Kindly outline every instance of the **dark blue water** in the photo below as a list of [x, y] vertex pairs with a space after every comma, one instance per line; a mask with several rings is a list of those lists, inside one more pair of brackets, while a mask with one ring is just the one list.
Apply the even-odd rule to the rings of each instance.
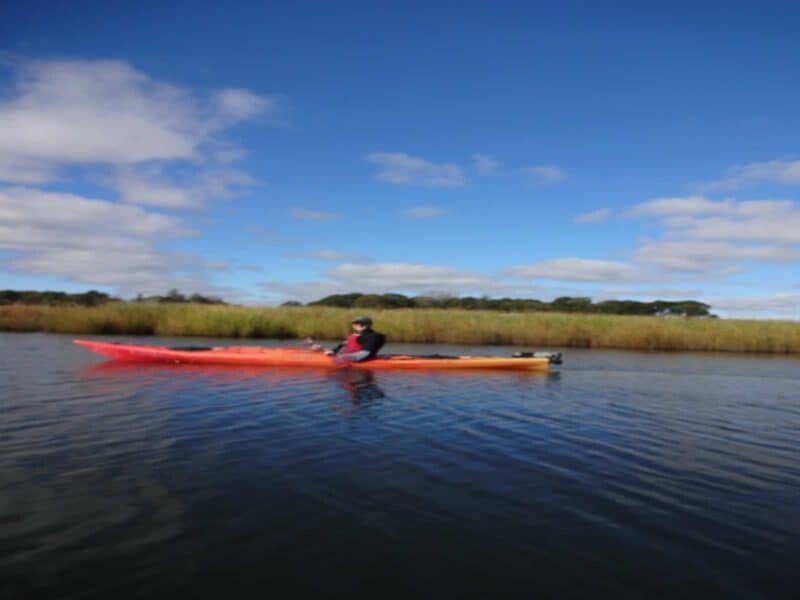
[[[468, 374], [331, 372], [268, 369], [114, 366], [71, 344], [68, 337], [32, 334], [0, 334], [0, 598], [150, 598], [156, 595], [257, 592], [262, 596], [288, 592], [350, 596], [356, 592], [453, 597], [723, 596], [739, 598], [798, 597], [800, 574], [800, 359], [777, 357], [566, 351], [564, 365], [548, 375], [499, 373]], [[393, 346], [392, 350], [460, 351], [464, 348]], [[484, 353], [507, 354], [509, 349], [489, 348]]]

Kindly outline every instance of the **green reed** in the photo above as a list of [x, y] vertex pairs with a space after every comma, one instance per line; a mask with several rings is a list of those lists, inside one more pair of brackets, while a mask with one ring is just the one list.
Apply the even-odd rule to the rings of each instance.
[[[554, 347], [609, 348], [646, 350], [731, 351], [775, 353], [800, 353], [800, 323], [783, 321], [684, 318], [548, 313], [516, 313], [439, 309], [392, 309], [369, 311], [378, 329], [388, 335], [390, 342], [403, 342], [529, 346], [539, 348]], [[348, 333], [350, 320], [358, 311], [338, 308], [318, 307], [245, 307], [187, 304], [116, 303], [95, 307], [57, 307], [16, 305], [0, 307], [0, 331], [34, 331], [76, 334], [108, 334], [293, 339], [311, 337], [322, 340], [337, 339]]]

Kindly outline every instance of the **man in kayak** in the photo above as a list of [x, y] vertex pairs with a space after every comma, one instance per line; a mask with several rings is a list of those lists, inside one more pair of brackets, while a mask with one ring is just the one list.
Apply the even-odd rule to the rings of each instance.
[[386, 340], [386, 336], [372, 329], [372, 320], [366, 316], [360, 316], [351, 321], [354, 332], [347, 337], [344, 341], [331, 350], [326, 350], [325, 355], [335, 356], [337, 360], [344, 362], [360, 362], [374, 358], [383, 346]]

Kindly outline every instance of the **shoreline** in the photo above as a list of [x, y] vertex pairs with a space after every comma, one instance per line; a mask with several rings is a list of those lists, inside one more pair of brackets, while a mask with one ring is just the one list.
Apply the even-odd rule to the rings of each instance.
[[[455, 309], [383, 309], [367, 311], [374, 320], [376, 329], [388, 335], [390, 343], [426, 343], [487, 346], [512, 346], [615, 349], [623, 350], [757, 353], [762, 354], [800, 354], [800, 323], [789, 321], [736, 320], [539, 312], [512, 313]], [[96, 307], [16, 305], [0, 306], [0, 331], [57, 333], [79, 335], [121, 335], [247, 339], [301, 339], [310, 337], [320, 341], [341, 339], [350, 330], [349, 321], [360, 309], [317, 307], [244, 307], [187, 304], [115, 304]]]

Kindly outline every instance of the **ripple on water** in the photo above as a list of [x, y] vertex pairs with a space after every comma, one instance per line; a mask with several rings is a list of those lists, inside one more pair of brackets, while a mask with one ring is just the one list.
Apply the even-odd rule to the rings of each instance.
[[[624, 595], [694, 591], [745, 597], [784, 593], [796, 573], [800, 524], [797, 491], [800, 486], [800, 406], [796, 400], [797, 360], [573, 351], [560, 371], [551, 374], [377, 373], [118, 365], [100, 362], [62, 336], [0, 336], [0, 346], [24, 347], [0, 363], [0, 525], [0, 575], [19, 589], [57, 592], [60, 597], [142, 596], [169, 588], [198, 593], [219, 577], [243, 583], [283, 579], [324, 591], [341, 592], [379, 580], [417, 592], [475, 593], [520, 587], [565, 595], [606, 592]], [[87, 571], [97, 575], [88, 586]]]

